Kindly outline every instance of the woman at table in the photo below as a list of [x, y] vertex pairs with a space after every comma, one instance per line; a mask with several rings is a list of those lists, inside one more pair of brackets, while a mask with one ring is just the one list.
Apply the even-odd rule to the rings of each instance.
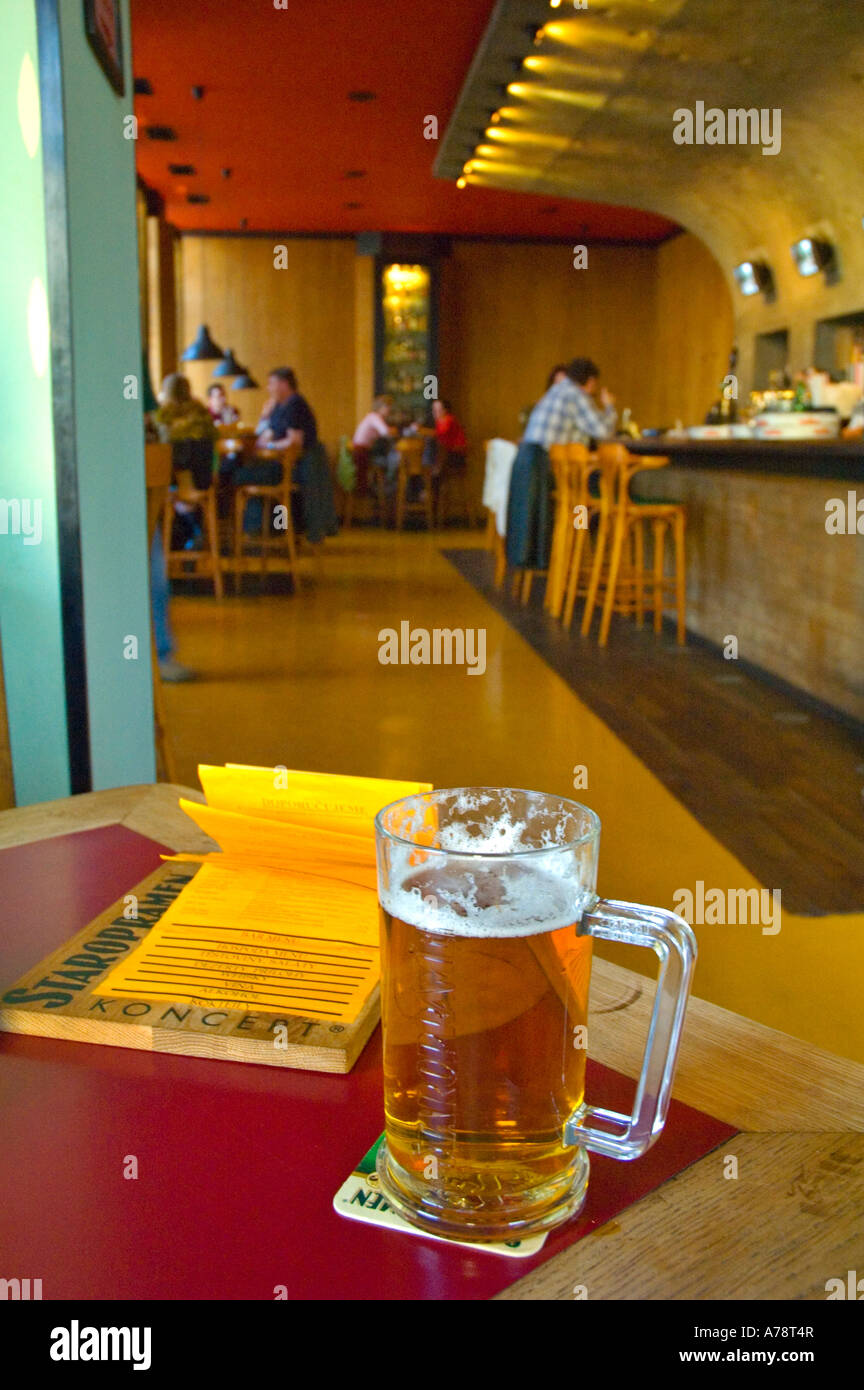
[[[161, 441], [171, 443], [174, 474], [181, 470], [191, 472], [195, 488], [204, 491], [212, 485], [214, 460], [213, 445], [217, 432], [207, 407], [192, 395], [190, 384], [185, 376], [175, 373], [165, 377], [159, 395], [160, 404], [153, 417]], [[193, 548], [202, 533], [196, 521], [196, 509], [184, 503], [174, 502], [175, 522], [172, 535], [172, 549]]]
[[162, 441], [174, 443], [186, 440], [216, 439], [216, 429], [207, 407], [192, 395], [190, 384], [185, 376], [175, 373], [164, 378], [159, 396], [160, 404], [153, 417]]
[[362, 419], [355, 430], [352, 442], [355, 466], [357, 471], [357, 491], [360, 496], [367, 491], [367, 475], [370, 464], [387, 464], [392, 452], [392, 441], [399, 431], [389, 421], [393, 402], [390, 396], [382, 395], [375, 398], [370, 411]]
[[208, 396], [207, 407], [215, 426], [235, 424], [239, 419], [239, 413], [233, 406], [229, 404], [225, 390], [221, 384], [213, 383], [208, 388], [207, 394]]

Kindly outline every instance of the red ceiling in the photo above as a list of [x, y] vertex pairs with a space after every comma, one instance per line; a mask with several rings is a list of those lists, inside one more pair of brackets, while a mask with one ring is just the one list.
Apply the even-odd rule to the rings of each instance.
[[[471, 188], [459, 191], [452, 182], [432, 178], [436, 144], [423, 138], [423, 117], [436, 114], [442, 135], [494, 4], [489, 0], [289, 0], [286, 10], [261, 0], [132, 0], [134, 72], [152, 83], [153, 95], [137, 97], [139, 171], [145, 182], [165, 196], [169, 221], [183, 230], [238, 230], [244, 217], [250, 230], [337, 232], [379, 230], [514, 236], [566, 237], [587, 227], [587, 237], [656, 242], [669, 235], [675, 225], [654, 214], [606, 205]], [[143, 128], [149, 124], [171, 125], [180, 137], [173, 143], [150, 142]], [[169, 162], [195, 165], [195, 177], [177, 178], [168, 172]], [[349, 100], [348, 92], [359, 89], [374, 90], [378, 98], [362, 105]], [[189, 205], [185, 195], [200, 192], [211, 196], [207, 205]], [[367, 170], [363, 178], [345, 178], [346, 170]], [[195, 84], [206, 88], [201, 101], [191, 95]]]

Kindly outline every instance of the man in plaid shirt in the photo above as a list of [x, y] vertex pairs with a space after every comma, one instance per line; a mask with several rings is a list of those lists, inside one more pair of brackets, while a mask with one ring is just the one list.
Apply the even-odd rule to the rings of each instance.
[[[592, 439], [609, 439], [614, 434], [617, 418], [613, 398], [604, 388], [597, 392], [599, 369], [589, 358], [577, 358], [568, 365], [566, 377], [547, 391], [531, 412], [523, 438], [523, 443], [534, 443], [546, 449], [552, 444], [563, 444], [574, 442], [589, 444]], [[595, 397], [599, 396], [601, 410], [595, 404]]]
[[548, 565], [553, 519], [551, 488], [552, 472], [547, 450], [550, 445], [608, 439], [614, 435], [617, 419], [613, 398], [605, 389], [597, 390], [599, 369], [589, 358], [576, 358], [566, 367], [566, 378], [550, 387], [532, 411], [513, 464], [509, 489], [506, 549], [508, 563], [517, 568], [545, 569]]

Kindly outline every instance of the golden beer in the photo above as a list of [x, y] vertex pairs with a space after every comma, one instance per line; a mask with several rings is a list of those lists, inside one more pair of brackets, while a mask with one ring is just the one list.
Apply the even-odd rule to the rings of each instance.
[[[536, 1230], [553, 1211], [560, 1221], [575, 1182], [588, 1169], [582, 1152], [564, 1143], [564, 1125], [583, 1100], [586, 1062], [585, 1033], [592, 941], [560, 916], [574, 910], [572, 886], [512, 864], [498, 871], [484, 868], [476, 873], [475, 908], [454, 928], [452, 910], [442, 930], [429, 929], [430, 912], [400, 916], [382, 907], [382, 1011], [388, 1182], [412, 1209], [412, 1220], [433, 1230], [487, 1240], [512, 1238], [523, 1225]], [[519, 897], [535, 906], [546, 898], [557, 915], [544, 926], [526, 911], [527, 926], [508, 919], [506, 934], [492, 935], [484, 919], [503, 896], [514, 897], [514, 875]], [[448, 903], [448, 873], [445, 868], [422, 868], [402, 881], [399, 902]], [[422, 916], [423, 926], [407, 919]]]
[[[382, 1012], [386, 1133], [375, 1162], [382, 1191], [397, 1214], [427, 1232], [471, 1242], [510, 1242], [557, 1226], [579, 1210], [586, 1196], [590, 1151], [629, 1161], [646, 1152], [664, 1129], [697, 941], [684, 919], [661, 908], [596, 897], [600, 821], [591, 809], [555, 795], [510, 788], [464, 787], [416, 794], [381, 808], [375, 819], [382, 948]], [[584, 1100], [588, 995], [593, 937], [645, 947], [660, 957], [655, 1000], [633, 1112], [620, 1113]]]

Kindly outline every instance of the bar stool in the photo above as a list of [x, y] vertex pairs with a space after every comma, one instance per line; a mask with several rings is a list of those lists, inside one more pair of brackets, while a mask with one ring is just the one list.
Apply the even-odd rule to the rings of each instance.
[[589, 498], [588, 481], [591, 474], [596, 468], [596, 460], [584, 444], [574, 442], [569, 444], [550, 446], [549, 452], [556, 483], [555, 518], [544, 608], [556, 619], [561, 615], [574, 561], [578, 578], [587, 531], [575, 526], [575, 508], [580, 505], [585, 507], [587, 516], [592, 501], [596, 505], [596, 499]]
[[[419, 513], [425, 516], [428, 529], [432, 530], [434, 525], [431, 484], [428, 470], [423, 465], [424, 442], [422, 438], [404, 438], [397, 441], [395, 446], [400, 456], [397, 480], [396, 507], [396, 528], [402, 529], [405, 517], [409, 513]], [[410, 502], [407, 497], [408, 479], [417, 478], [422, 481], [422, 490], [419, 498]]]
[[[202, 572], [213, 579], [215, 597], [223, 599], [223, 585], [222, 564], [219, 545], [219, 535], [215, 483], [204, 489], [195, 486], [191, 470], [181, 469], [176, 472], [176, 486], [170, 495], [163, 517], [163, 539], [168, 577], [199, 577]], [[205, 546], [200, 550], [172, 550], [171, 545], [174, 516], [174, 502], [180, 502], [192, 508], [199, 514]]]
[[[297, 558], [291, 503], [292, 495], [299, 493], [299, 487], [291, 481], [293, 467], [301, 453], [300, 445], [293, 445], [288, 448], [268, 454], [268, 459], [281, 463], [283, 476], [281, 482], [269, 484], [241, 484], [236, 487], [234, 505], [234, 528], [233, 567], [237, 574], [245, 568], [244, 545], [253, 544], [258, 547], [261, 574], [266, 573], [268, 556], [275, 553], [287, 559], [288, 570], [295, 585]], [[261, 533], [259, 537], [246, 536], [242, 528], [248, 503], [253, 497], [262, 501]], [[281, 507], [284, 526], [278, 528], [284, 534], [271, 537], [270, 526], [271, 507]]]
[[[660, 633], [667, 592], [671, 594], [677, 620], [677, 642], [683, 646], [685, 638], [686, 571], [685, 566], [685, 507], [676, 503], [637, 501], [630, 496], [630, 482], [638, 471], [668, 466], [669, 458], [631, 456], [623, 444], [600, 444], [597, 459], [600, 470], [600, 515], [596, 547], [581, 628], [583, 636], [589, 633], [600, 588], [604, 590], [598, 645], [606, 646], [613, 611], [635, 614], [637, 625], [642, 627], [647, 588], [654, 617], [654, 632]], [[654, 550], [652, 570], [646, 571], [644, 561], [644, 524], [652, 523]], [[668, 530], [674, 545], [674, 575], [665, 576], [665, 538]]]
[[[571, 472], [570, 493], [571, 513], [568, 526], [569, 549], [566, 561], [565, 594], [562, 618], [564, 624], [569, 630], [577, 597], [586, 597], [593, 565], [592, 543], [589, 528], [591, 519], [601, 514], [601, 493], [591, 493], [590, 480], [598, 469], [597, 455], [588, 451], [584, 445], [561, 446], [568, 451]], [[553, 616], [559, 616], [560, 606]]]

